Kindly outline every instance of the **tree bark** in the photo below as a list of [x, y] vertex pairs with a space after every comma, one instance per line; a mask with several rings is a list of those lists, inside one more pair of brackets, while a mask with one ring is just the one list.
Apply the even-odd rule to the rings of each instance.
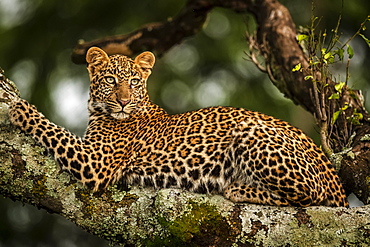
[[[134, 187], [128, 192], [121, 191], [112, 185], [107, 191], [94, 194], [84, 188], [65, 172], [61, 172], [54, 160], [45, 154], [45, 150], [34, 143], [32, 139], [10, 125], [7, 115], [9, 101], [17, 96], [15, 87], [1, 73], [0, 78], [0, 194], [15, 200], [19, 200], [61, 215], [91, 233], [113, 242], [123, 243], [129, 246], [143, 245], [166, 246], [232, 246], [281, 246], [364, 245], [370, 243], [370, 206], [347, 209], [343, 208], [311, 207], [305, 209], [288, 207], [284, 208], [232, 203], [220, 196], [210, 196], [190, 193], [185, 191], [170, 189], [156, 191]], [[151, 24], [132, 33], [79, 44], [75, 49], [72, 57], [74, 62], [84, 63], [84, 55], [90, 46], [99, 46], [109, 53], [118, 53], [129, 55], [148, 49], [153, 50], [160, 55], [188, 36], [200, 31], [208, 12], [215, 7], [223, 7], [232, 9], [238, 12], [249, 12], [256, 16], [258, 27], [256, 38], [249, 44], [265, 58], [265, 68], [275, 84], [285, 95], [315, 115], [324, 140], [329, 148], [336, 153], [334, 162], [348, 191], [352, 191], [367, 205], [369, 201], [369, 131], [368, 114], [360, 100], [361, 96], [359, 91], [346, 89], [338, 100], [333, 103], [328, 98], [333, 91], [334, 82], [328, 80], [326, 89], [318, 94], [311, 81], [304, 81], [305, 73], [292, 73], [292, 68], [300, 62], [306, 70], [308, 66], [307, 58], [297, 43], [295, 27], [287, 9], [278, 2], [271, 0], [251, 1], [234, 0], [228, 1], [206, 0], [190, 0], [179, 14], [173, 18], [162, 23]], [[332, 113], [338, 110], [346, 102], [350, 106], [332, 126], [328, 126]], [[356, 110], [365, 116], [360, 125], [354, 125], [345, 121]], [[339, 153], [343, 148], [347, 148], [345, 152]], [[172, 39], [163, 40], [164, 36]]]

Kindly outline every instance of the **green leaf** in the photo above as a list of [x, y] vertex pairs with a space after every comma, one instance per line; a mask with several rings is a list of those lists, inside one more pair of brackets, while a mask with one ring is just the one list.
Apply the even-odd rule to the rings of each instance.
[[363, 114], [359, 113], [358, 114], [355, 108], [353, 115], [351, 117], [347, 117], [347, 120], [350, 120], [352, 124], [357, 125], [361, 125], [360, 120], [364, 119], [363, 118]]
[[344, 54], [344, 49], [339, 49], [335, 51], [335, 54], [337, 54], [341, 62], [342, 60], [343, 62]]
[[331, 52], [329, 52], [324, 55], [324, 59], [328, 59], [332, 56]]
[[340, 97], [341, 96], [337, 93], [333, 93], [328, 99], [339, 99]]
[[307, 41], [309, 37], [309, 36], [304, 34], [300, 34], [300, 36], [299, 34], [297, 38], [299, 43], [300, 43], [305, 40]]
[[350, 59], [354, 56], [354, 52], [351, 46], [347, 44], [347, 54], [348, 54]]
[[346, 111], [344, 110], [348, 109], [349, 105], [346, 101], [345, 105], [341, 108], [341, 111]]
[[311, 75], [307, 75], [309, 76], [305, 76], [304, 79], [305, 80], [313, 79], [313, 76]]
[[354, 114], [358, 120], [362, 120], [363, 118], [363, 114], [361, 113], [354, 113]]
[[343, 87], [347, 84], [344, 82], [340, 82], [338, 83], [334, 86], [336, 91], [340, 93], [342, 93], [342, 91]]
[[297, 64], [292, 70], [293, 72], [298, 71], [302, 70], [301, 69], [301, 63]]
[[334, 124], [338, 118], [339, 116], [342, 112], [341, 110], [335, 112], [334, 111], [333, 116], [331, 120], [331, 124]]
[[319, 61], [314, 61], [316, 62], [311, 61], [310, 64], [312, 66], [316, 65], [320, 63]]

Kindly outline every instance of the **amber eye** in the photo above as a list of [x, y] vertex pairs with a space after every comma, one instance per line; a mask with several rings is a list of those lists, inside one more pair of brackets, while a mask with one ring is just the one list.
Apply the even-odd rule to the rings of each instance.
[[135, 86], [139, 84], [140, 80], [141, 79], [134, 78], [130, 80], [130, 82], [131, 86]]
[[108, 77], [105, 77], [106, 82], [110, 84], [114, 84], [116, 82], [115, 78], [111, 76], [106, 76]]

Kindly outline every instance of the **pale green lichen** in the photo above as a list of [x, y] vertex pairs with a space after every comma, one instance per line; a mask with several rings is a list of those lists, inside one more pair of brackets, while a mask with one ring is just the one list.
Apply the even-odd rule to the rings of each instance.
[[[367, 207], [359, 208], [347, 209], [343, 208], [343, 212], [339, 214], [338, 208], [324, 207], [310, 207], [305, 209], [310, 221], [306, 224], [299, 223], [295, 216], [296, 208], [277, 208], [254, 205], [249, 205], [244, 208], [241, 215], [243, 230], [238, 240], [241, 242], [249, 242], [257, 245], [268, 246], [342, 246], [344, 242], [346, 246], [360, 246], [356, 243], [366, 243], [370, 241], [366, 236], [362, 236], [359, 231], [359, 227], [369, 225], [369, 213]], [[252, 221], [259, 221], [265, 226], [267, 230], [260, 230], [250, 239], [246, 234], [251, 233]], [[348, 211], [356, 211], [351, 213]]]
[[141, 196], [134, 202], [132, 204], [130, 208], [131, 216], [136, 220], [129, 222], [128, 228], [136, 229], [135, 232], [131, 232], [131, 234], [129, 234], [130, 238], [136, 239], [140, 240], [149, 238], [152, 236], [159, 236], [162, 231], [163, 234], [163, 227], [159, 224], [158, 219], [156, 216], [156, 211], [153, 210], [153, 196], [147, 194]]
[[370, 134], [366, 134], [362, 137], [361, 137], [360, 141], [370, 141]]
[[0, 102], [0, 126], [8, 126], [10, 123], [8, 116], [8, 113], [9, 107], [6, 103], [2, 102]]
[[[326, 245], [339, 246], [345, 242], [347, 246], [354, 245], [360, 240], [361, 242], [365, 240], [364, 237], [359, 234], [358, 229], [359, 226], [368, 224], [368, 213], [365, 214], [361, 213], [361, 208], [343, 209], [343, 213], [339, 214], [337, 208], [323, 207], [312, 207], [307, 209], [307, 213], [312, 217], [310, 219], [314, 227], [314, 228], [309, 230], [311, 234], [309, 236], [312, 241], [311, 242], [316, 244], [313, 246], [328, 246]], [[358, 213], [349, 214], [344, 211], [357, 211]]]
[[178, 189], [164, 189], [157, 192], [156, 199], [156, 206], [161, 208], [162, 216], [168, 221], [172, 221], [174, 217], [178, 217], [185, 213], [193, 209], [189, 207], [188, 203], [190, 200], [198, 204], [206, 204], [216, 208], [219, 213], [224, 217], [228, 216], [232, 210], [235, 204], [221, 196], [217, 195], [212, 196], [201, 194], [191, 193]]
[[169, 189], [159, 190], [156, 197], [155, 206], [159, 208], [161, 212], [159, 212], [160, 216], [163, 217], [164, 220], [169, 222], [174, 220], [176, 217], [180, 217], [185, 213], [190, 210], [189, 206], [185, 203], [189, 200], [186, 196], [188, 194], [181, 194], [181, 190]]
[[[71, 175], [66, 172], [60, 172], [60, 170], [58, 169], [53, 169], [53, 168], [52, 164], [45, 164], [49, 162], [43, 163], [48, 166], [49, 165], [51, 166], [50, 171], [48, 168], [48, 173], [51, 173], [51, 170], [53, 170], [56, 172], [53, 174], [46, 174], [45, 176], [46, 178], [45, 185], [48, 189], [48, 191], [47, 193], [49, 196], [56, 197], [59, 191], [63, 189], [65, 184], [69, 183], [71, 179]], [[56, 177], [55, 175], [58, 171], [58, 175]]]
[[[283, 211], [279, 210], [279, 207], [275, 207], [256, 205], [251, 204], [244, 207], [240, 215], [242, 222], [242, 232], [238, 238], [239, 241], [243, 243], [246, 242], [252, 242], [257, 244], [263, 244], [263, 246], [284, 246], [288, 243], [289, 237], [285, 233], [290, 230], [289, 223], [294, 220], [293, 213], [295, 212], [293, 208], [287, 208]], [[251, 231], [254, 222], [258, 222], [257, 221], [268, 228], [268, 234], [263, 230], [259, 230], [253, 238], [250, 238], [248, 235]], [[279, 222], [279, 225], [274, 223]]]
[[351, 159], [355, 159], [356, 157], [355, 153], [353, 151], [349, 151], [347, 154], [347, 156], [351, 158]]
[[82, 214], [81, 208], [84, 204], [77, 198], [75, 193], [76, 191], [73, 185], [65, 188], [62, 192], [59, 192], [62, 205], [63, 205], [63, 209], [62, 213], [72, 219], [76, 218], [83, 217], [83, 212]]
[[[10, 180], [13, 178], [12, 170], [10, 166], [6, 166], [2, 165], [4, 166], [0, 166], [0, 174], [1, 174], [0, 178], [1, 184], [5, 184]], [[7, 154], [5, 153], [0, 152], [0, 163], [3, 164], [10, 164], [12, 161], [11, 156], [8, 152]], [[2, 145], [1, 143], [0, 146], [1, 150], [3, 150]], [[0, 143], [2, 142], [0, 138]]]
[[342, 151], [337, 153], [333, 153], [329, 158], [336, 170], [340, 170], [342, 159], [343, 161], [343, 156], [346, 155], [351, 152], [351, 154], [349, 154], [350, 158], [352, 154], [354, 155], [353, 151], [352, 153], [352, 148], [347, 148], [343, 150]]
[[[2, 190], [6, 191], [7, 190], [11, 191], [12, 195], [16, 197], [22, 195], [26, 191], [31, 191], [33, 186], [32, 181], [21, 179], [14, 179], [13, 171], [13, 167], [9, 165], [7, 166], [4, 164], [13, 164], [14, 155], [12, 151], [18, 152], [21, 157], [23, 152], [21, 151], [23, 144], [28, 141], [27, 137], [20, 135], [20, 131], [10, 126], [8, 115], [8, 106], [5, 102], [0, 102], [0, 128], [1, 132], [0, 139], [1, 161], [0, 171], [2, 184], [6, 184], [8, 186], [2, 186]], [[23, 170], [25, 176], [29, 176], [27, 170]]]
[[341, 239], [328, 239], [328, 232], [334, 229], [338, 230], [336, 223], [338, 222], [331, 222], [330, 218], [334, 216], [329, 212], [321, 210], [324, 208], [320, 208], [316, 213], [315, 210], [308, 208], [306, 212], [310, 218], [310, 222], [309, 226], [305, 224], [299, 225], [297, 221], [292, 221], [292, 226], [294, 230], [291, 233], [290, 240], [295, 243], [295, 246], [304, 246], [302, 241], [304, 241], [312, 246], [326, 246], [331, 243], [334, 246], [340, 243]]
[[116, 185], [111, 185], [113, 186], [109, 186], [107, 190], [110, 192], [111, 192], [111, 197], [114, 202], [119, 202], [123, 200], [123, 199], [126, 195], [126, 191], [121, 191], [123, 190], [118, 189]]

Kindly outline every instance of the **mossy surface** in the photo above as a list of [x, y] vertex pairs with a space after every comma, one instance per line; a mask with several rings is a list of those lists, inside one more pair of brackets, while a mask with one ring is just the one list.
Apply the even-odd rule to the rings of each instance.
[[180, 217], [172, 221], [168, 222], [163, 220], [163, 217], [160, 223], [166, 227], [170, 235], [167, 239], [167, 243], [171, 237], [172, 239], [172, 244], [181, 245], [179, 244], [188, 245], [191, 243], [193, 239], [203, 239], [204, 242], [209, 237], [210, 231], [213, 236], [218, 235], [228, 235], [227, 231], [228, 225], [220, 214], [214, 207], [206, 204], [199, 204], [195, 202], [189, 202], [188, 205], [191, 209]]
[[[208, 246], [216, 241], [221, 246], [227, 246], [231, 244], [233, 239], [232, 230], [228, 221], [229, 210], [232, 203], [219, 196], [210, 196], [195, 194], [173, 189], [167, 189], [156, 192], [155, 200], [153, 211], [155, 212], [154, 217], [157, 227], [162, 228], [162, 233], [159, 235], [154, 234], [145, 239], [140, 243], [144, 246]], [[221, 201], [225, 202], [224, 205], [217, 204]]]

